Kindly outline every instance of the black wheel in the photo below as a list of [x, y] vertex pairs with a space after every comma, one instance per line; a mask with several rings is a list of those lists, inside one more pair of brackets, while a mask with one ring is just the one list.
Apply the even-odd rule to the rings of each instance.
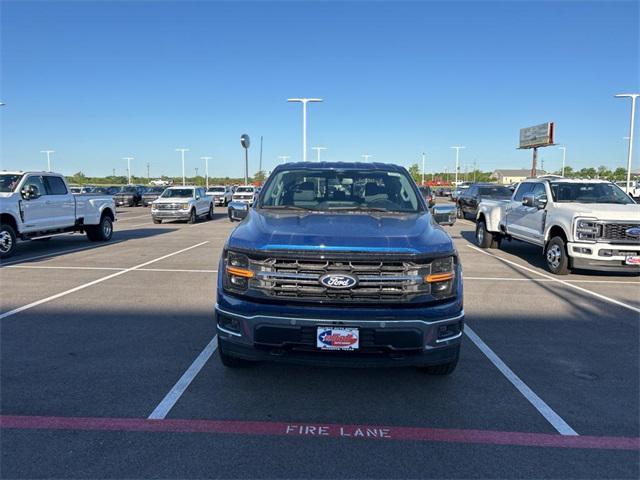
[[457, 366], [459, 357], [459, 353], [460, 347], [458, 347], [455, 354], [455, 359], [452, 361], [444, 364], [431, 366], [421, 367], [422, 371], [428, 374], [441, 376], [448, 375], [452, 374], [455, 370]]
[[95, 226], [90, 226], [86, 227], [86, 232], [87, 236], [90, 241], [107, 241], [111, 239], [113, 232], [113, 223], [111, 218], [107, 215], [103, 215], [101, 219], [99, 224]]
[[209, 208], [209, 210], [207, 214], [207, 219], [209, 220], [213, 220], [214, 216], [214, 208], [212, 203]]
[[0, 258], [7, 258], [11, 256], [14, 252], [16, 247], [16, 234], [14, 228], [10, 225], [6, 224], [2, 224], [0, 227]]
[[224, 200], [224, 206], [227, 207], [229, 203], [229, 201], [226, 197]]
[[221, 362], [225, 367], [232, 368], [242, 368], [249, 367], [255, 365], [255, 362], [231, 356], [227, 354], [224, 350], [223, 343], [219, 341], [219, 346], [218, 351]]
[[465, 217], [464, 213], [460, 204], [461, 203], [457, 203], [456, 208], [456, 217], [459, 219], [464, 219]]
[[499, 240], [497, 236], [487, 230], [485, 221], [486, 220], [482, 219], [477, 222], [476, 227], [476, 241], [479, 247], [484, 249], [491, 248], [498, 248], [499, 244]]
[[195, 209], [192, 209], [188, 220], [187, 223], [190, 224], [195, 224], [197, 220], [197, 217]]
[[556, 236], [551, 239], [547, 245], [545, 254], [548, 270], [557, 275], [567, 275], [569, 272], [569, 259], [567, 253], [565, 241], [562, 237]]
[[162, 223], [162, 219], [153, 218], [153, 223], [156, 224], [160, 224]]

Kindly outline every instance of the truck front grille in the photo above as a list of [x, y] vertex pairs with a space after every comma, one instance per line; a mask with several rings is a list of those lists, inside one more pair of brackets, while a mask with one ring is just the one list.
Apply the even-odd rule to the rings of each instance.
[[162, 204], [157, 204], [155, 205], [157, 210], [176, 210], [180, 209], [180, 204], [164, 204], [160, 203]]
[[640, 243], [640, 236], [632, 236], [627, 233], [627, 230], [634, 228], [640, 228], [640, 223], [620, 223], [614, 222], [608, 223], [604, 222], [600, 224], [600, 230], [599, 239], [613, 243]]
[[[296, 300], [348, 302], [397, 302], [413, 300], [418, 296], [430, 294], [430, 285], [424, 282], [424, 277], [430, 273], [430, 264], [405, 261], [337, 260], [324, 260], [276, 258], [269, 258], [259, 261], [250, 261], [256, 274], [255, 278], [251, 280], [250, 289], [258, 291], [269, 297]], [[326, 287], [320, 282], [321, 277], [329, 273], [347, 274], [356, 278], [358, 282], [354, 287], [346, 289], [338, 289]]]

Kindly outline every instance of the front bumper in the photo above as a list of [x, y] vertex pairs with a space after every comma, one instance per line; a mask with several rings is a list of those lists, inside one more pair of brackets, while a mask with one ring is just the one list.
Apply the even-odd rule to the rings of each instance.
[[116, 206], [132, 206], [135, 202], [135, 201], [134, 197], [115, 197], [114, 200]]
[[567, 245], [568, 254], [572, 260], [572, 267], [578, 269], [586, 269], [604, 271], [640, 272], [640, 265], [630, 265], [626, 264], [627, 257], [634, 256], [640, 256], [640, 244], [626, 244], [570, 242]]
[[[464, 325], [464, 313], [461, 300], [455, 299], [447, 303], [428, 307], [400, 308], [391, 306], [365, 307], [311, 306], [257, 303], [219, 291], [215, 312], [216, 323], [220, 341], [226, 354], [243, 359], [257, 361], [276, 361], [299, 364], [352, 367], [359, 366], [423, 366], [444, 364], [455, 360], [461, 341]], [[318, 326], [348, 327], [360, 329], [360, 349], [353, 351], [331, 351], [321, 350], [316, 347], [316, 335]]]
[[190, 215], [190, 210], [152, 210], [152, 217], [155, 219], [166, 219], [181, 220], [185, 220], [189, 219]]

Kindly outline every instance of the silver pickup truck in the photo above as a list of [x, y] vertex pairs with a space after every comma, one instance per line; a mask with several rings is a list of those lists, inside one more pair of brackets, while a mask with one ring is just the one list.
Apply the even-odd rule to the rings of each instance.
[[584, 180], [553, 177], [532, 179], [521, 182], [509, 200], [484, 200], [479, 203], [476, 220], [476, 241], [481, 248], [497, 248], [503, 239], [523, 241], [541, 247], [549, 270], [554, 274], [565, 275], [573, 268], [594, 270], [640, 272], [640, 206], [615, 184], [601, 180]]
[[6, 258], [13, 254], [18, 241], [48, 238], [56, 234], [68, 232], [85, 233], [90, 241], [106, 241], [111, 239], [115, 217], [115, 205], [112, 197], [89, 194], [72, 194], [63, 176], [55, 173], [47, 172], [4, 172], [0, 173], [0, 258]]

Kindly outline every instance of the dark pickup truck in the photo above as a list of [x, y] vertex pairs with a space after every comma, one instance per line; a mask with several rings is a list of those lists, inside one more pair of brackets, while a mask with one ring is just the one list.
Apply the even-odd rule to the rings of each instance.
[[245, 210], [246, 216], [229, 237], [220, 261], [215, 311], [221, 362], [228, 367], [244, 366], [256, 361], [283, 361], [316, 365], [359, 366], [421, 366], [429, 373], [443, 375], [453, 373], [458, 360], [464, 320], [461, 267], [452, 239], [434, 219], [416, 185], [403, 167], [380, 163], [347, 163], [309, 162], [280, 165], [271, 174], [254, 206]]

